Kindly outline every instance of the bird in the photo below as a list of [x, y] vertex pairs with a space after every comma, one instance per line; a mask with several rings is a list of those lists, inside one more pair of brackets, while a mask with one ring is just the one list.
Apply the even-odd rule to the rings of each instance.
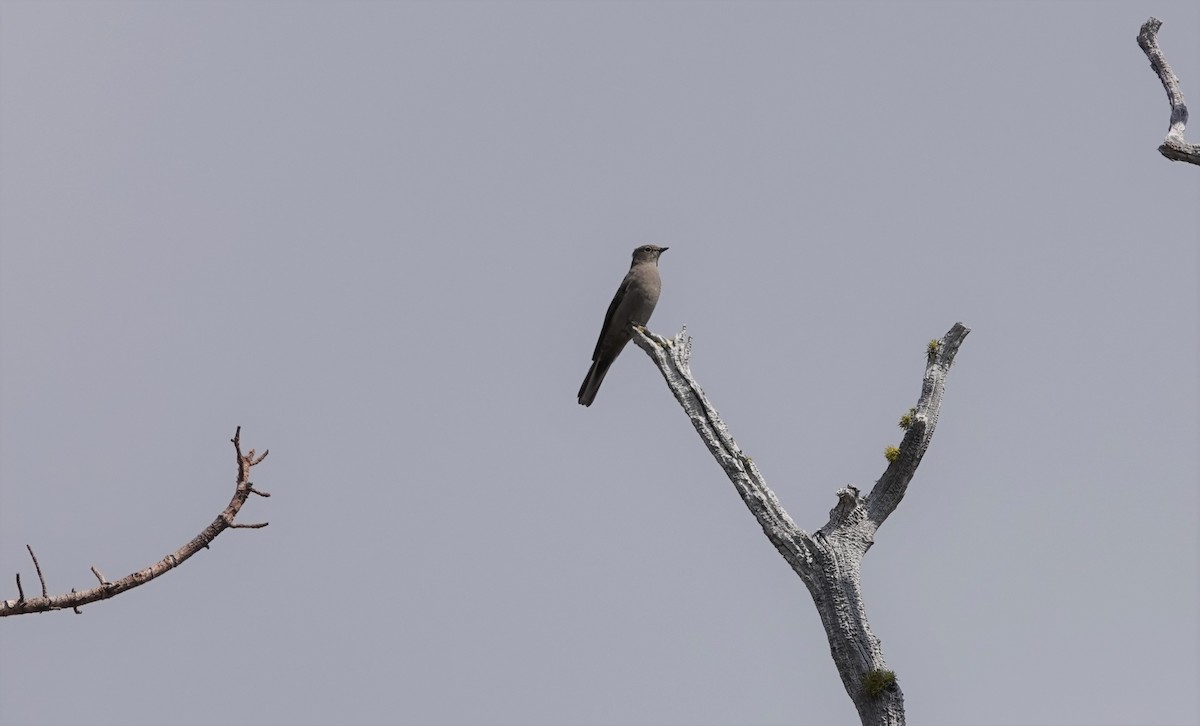
[[633, 250], [631, 266], [610, 304], [592, 358], [592, 364], [579, 390], [578, 403], [586, 407], [591, 405], [608, 370], [630, 339], [631, 335], [631, 325], [646, 325], [657, 303], [661, 289], [661, 280], [658, 268], [659, 256], [669, 248], [652, 245], [642, 245]]

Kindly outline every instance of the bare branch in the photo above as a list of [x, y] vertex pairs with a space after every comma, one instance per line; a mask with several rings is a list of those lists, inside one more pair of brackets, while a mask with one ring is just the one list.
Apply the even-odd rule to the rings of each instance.
[[[249, 478], [251, 468], [263, 460], [267, 452], [256, 458], [253, 449], [243, 456], [240, 446], [240, 425], [231, 441], [234, 445], [238, 469], [235, 491], [228, 505], [206, 528], [180, 548], [152, 565], [113, 582], [108, 582], [95, 566], [90, 569], [101, 585], [90, 589], [49, 597], [43, 580], [43, 594], [41, 598], [25, 599], [18, 573], [17, 580], [19, 599], [0, 601], [0, 617], [72, 608], [79, 614], [78, 607], [114, 596], [150, 581], [177, 567], [199, 551], [206, 548], [223, 531], [230, 528], [259, 528], [267, 526], [266, 522], [244, 525], [235, 523], [235, 518], [251, 493], [270, 496], [254, 490]], [[42, 572], [38, 566], [39, 578]], [[34, 558], [35, 568], [38, 561]]]
[[867, 498], [866, 511], [875, 528], [879, 527], [899, 504], [931, 441], [940, 411], [946, 378], [960, 345], [971, 330], [957, 322], [942, 339], [930, 342], [927, 348], [927, 364], [918, 403], [910, 415], [911, 423], [899, 447], [899, 455], [892, 461]]
[[1141, 27], [1137, 39], [1138, 43], [1150, 61], [1152, 68], [1159, 78], [1165, 90], [1171, 107], [1170, 126], [1165, 141], [1158, 149], [1162, 155], [1171, 160], [1200, 164], [1200, 145], [1186, 143], [1184, 132], [1188, 118], [1188, 114], [1179, 80], [1170, 67], [1157, 42], [1157, 33], [1163, 23], [1151, 16]]
[[653, 360], [707, 448], [725, 472], [745, 504], [758, 521], [767, 537], [793, 569], [803, 576], [812, 563], [808, 550], [808, 535], [795, 524], [765, 481], [753, 461], [743, 453], [691, 374], [690, 367], [691, 341], [684, 327], [674, 338], [668, 339], [655, 335], [644, 328], [635, 326], [632, 338]]
[[44, 577], [37, 559], [33, 552], [31, 546], [27, 544], [26, 546], [28, 551], [35, 566], [35, 569], [38, 575], [41, 586], [42, 596], [43, 598], [48, 597], [48, 593]]

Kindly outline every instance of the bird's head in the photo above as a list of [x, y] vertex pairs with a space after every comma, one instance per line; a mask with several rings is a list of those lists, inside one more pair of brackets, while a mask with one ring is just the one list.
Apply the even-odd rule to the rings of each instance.
[[640, 262], [656, 262], [662, 253], [668, 249], [667, 247], [662, 247], [654, 245], [642, 245], [635, 249], [632, 256], [632, 263], [637, 264]]

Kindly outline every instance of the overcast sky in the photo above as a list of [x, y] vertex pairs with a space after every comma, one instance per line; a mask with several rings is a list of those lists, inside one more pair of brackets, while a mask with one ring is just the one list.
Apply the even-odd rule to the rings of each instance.
[[178, 570], [107, 603], [0, 622], [0, 722], [6, 725], [378, 724], [711, 725], [857, 723], [807, 591], [763, 536], [643, 353], [631, 345], [617, 361], [591, 409], [575, 403], [606, 308], [637, 244], [663, 244], [663, 294], [650, 328], [694, 335], [693, 373], [800, 527], [819, 528], [844, 484], [871, 487], [919, 390], [926, 343], [960, 321], [973, 329], [952, 369], [936, 437], [906, 496], [863, 562], [867, 610], [915, 724], [1195, 724], [1198, 706], [1197, 298], [1200, 170], [1159, 156], [1169, 105], [1134, 37], [1150, 14], [1165, 21], [1159, 38], [1193, 105], [1200, 103], [1200, 6], [1194, 2], [912, 3], [1, 2], [0, 10], [0, 598], [38, 587], [25, 545], [33, 545], [53, 594], [93, 585], [92, 564], [114, 579], [159, 560], [209, 524], [233, 494], [232, 432], [270, 456], [253, 479], [274, 496], [249, 502], [241, 517], [270, 527], [230, 531]]

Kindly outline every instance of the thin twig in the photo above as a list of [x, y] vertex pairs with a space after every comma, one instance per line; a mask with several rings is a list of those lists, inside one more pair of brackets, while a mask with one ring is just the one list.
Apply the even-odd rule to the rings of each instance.
[[26, 546], [35, 566], [35, 569], [38, 575], [41, 586], [42, 596], [44, 598], [48, 597], [48, 593], [45, 581], [37, 559], [33, 552], [31, 546], [27, 544]]

